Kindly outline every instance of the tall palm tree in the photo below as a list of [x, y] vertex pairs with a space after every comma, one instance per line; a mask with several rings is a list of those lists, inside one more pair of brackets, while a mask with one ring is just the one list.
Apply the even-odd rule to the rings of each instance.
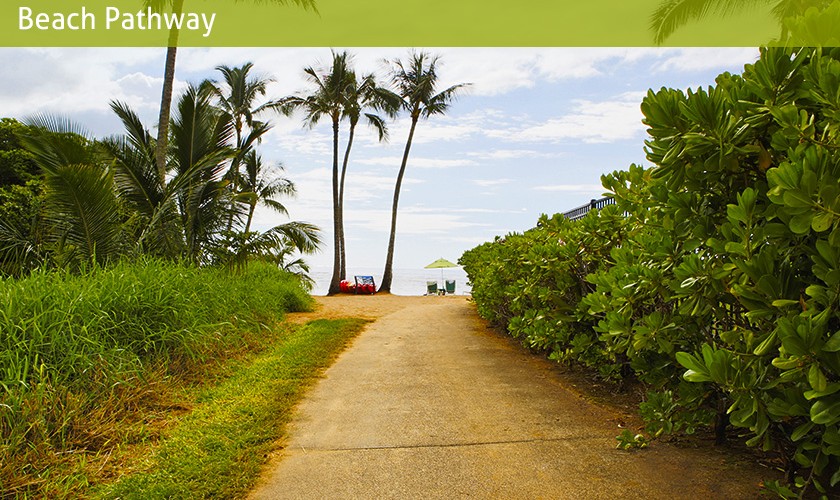
[[384, 272], [379, 292], [390, 292], [393, 275], [393, 258], [395, 242], [398, 206], [401, 187], [417, 123], [421, 119], [427, 119], [432, 116], [445, 114], [460, 90], [471, 84], [465, 83], [457, 84], [437, 92], [438, 78], [437, 69], [439, 57], [423, 52], [418, 53], [412, 52], [407, 63], [397, 60], [392, 62], [392, 84], [401, 98], [401, 107], [409, 113], [411, 124], [394, 190], [389, 241]]
[[355, 129], [363, 115], [367, 122], [376, 132], [380, 141], [388, 141], [387, 125], [382, 117], [375, 113], [365, 112], [366, 109], [383, 112], [390, 118], [396, 117], [400, 106], [400, 97], [389, 90], [378, 84], [373, 74], [367, 74], [359, 82], [352, 74], [352, 84], [346, 86], [343, 116], [349, 120], [349, 132], [340, 175], [339, 190], [339, 208], [341, 224], [339, 228], [339, 240], [340, 264], [339, 279], [343, 281], [346, 277], [346, 255], [344, 225], [344, 202], [345, 182], [350, 153], [354, 142]]
[[[170, 113], [173, 92], [179, 30], [174, 27], [170, 30], [167, 49], [158, 126], [158, 131], [155, 154], [155, 162], [162, 180], [166, 169], [166, 158], [169, 135]], [[150, 8], [155, 12], [161, 13], [170, 8], [172, 13], [179, 14], [183, 13], [184, 0], [143, 0], [143, 8]], [[285, 5], [294, 4], [306, 9], [311, 9], [317, 12], [314, 0], [252, 0], [256, 3], [273, 3], [277, 5]]]
[[[804, 12], [809, 7], [826, 7], [834, 0], [664, 0], [651, 16], [650, 27], [654, 34], [654, 42], [660, 46], [674, 31], [691, 22], [699, 20], [711, 15], [725, 16], [734, 12], [755, 6], [759, 4], [771, 4], [772, 12], [781, 25], [784, 19]], [[786, 33], [782, 27], [782, 39], [786, 38]]]
[[314, 88], [310, 94], [288, 96], [280, 100], [282, 104], [280, 110], [288, 115], [298, 108], [304, 112], [304, 124], [313, 127], [325, 116], [331, 121], [333, 149], [332, 178], [334, 253], [333, 270], [328, 291], [329, 296], [340, 292], [340, 229], [343, 223], [339, 206], [339, 125], [345, 109], [347, 88], [354, 85], [355, 77], [349, 67], [350, 55], [346, 52], [333, 53], [332, 64], [328, 70], [319, 71], [310, 66], [304, 69], [307, 79]]

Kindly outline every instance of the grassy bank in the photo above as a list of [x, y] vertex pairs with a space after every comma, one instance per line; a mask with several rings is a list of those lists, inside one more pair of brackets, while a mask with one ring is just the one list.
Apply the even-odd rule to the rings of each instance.
[[124, 447], [157, 439], [156, 422], [179, 403], [174, 391], [217, 373], [223, 361], [266, 346], [270, 329], [288, 311], [305, 310], [312, 302], [295, 278], [268, 266], [254, 265], [246, 272], [235, 276], [221, 270], [193, 268], [154, 260], [93, 270], [80, 276], [40, 271], [25, 279], [0, 281], [0, 385], [0, 489], [4, 496], [73, 496], [113, 468]]
[[281, 341], [253, 359], [241, 364], [225, 381], [202, 392], [193, 411], [183, 418], [171, 434], [142, 465], [141, 471], [97, 491], [96, 496], [104, 498], [148, 499], [181, 498], [233, 498], [243, 496], [259, 477], [261, 467], [283, 433], [293, 408], [305, 390], [340, 351], [362, 328], [364, 320], [318, 320], [301, 327], [296, 327]]

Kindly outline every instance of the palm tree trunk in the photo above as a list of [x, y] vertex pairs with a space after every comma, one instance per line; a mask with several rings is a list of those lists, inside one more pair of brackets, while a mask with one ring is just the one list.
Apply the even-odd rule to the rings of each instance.
[[344, 156], [340, 179], [339, 192], [339, 209], [341, 222], [339, 236], [340, 262], [340, 280], [346, 279], [346, 254], [343, 215], [345, 184], [346, 173], [348, 164], [349, 156], [352, 147], [354, 136], [355, 124], [351, 123], [349, 133], [348, 141]]
[[333, 168], [332, 179], [333, 201], [334, 237], [334, 261], [333, 272], [328, 291], [328, 295], [334, 295], [340, 292], [340, 249], [339, 245], [340, 233], [340, 229], [342, 224], [339, 206], [338, 171], [339, 139], [339, 116], [333, 116]]
[[[170, 113], [173, 92], [179, 30], [173, 26], [170, 31], [166, 57], [164, 77], [158, 125], [158, 133], [155, 150], [155, 160], [161, 185], [165, 185], [166, 165], [166, 155], [168, 144]], [[173, 14], [181, 14], [184, 0], [176, 0], [173, 6]]]
[[250, 230], [251, 225], [254, 213], [255, 212], [256, 202], [254, 202], [250, 204], [248, 216], [246, 225], [245, 230], [246, 235]]
[[405, 171], [418, 117], [412, 117], [412, 121], [408, 138], [406, 144], [401, 166], [396, 181], [393, 200], [391, 225], [390, 230], [390, 236], [383, 276], [379, 291], [390, 293], [392, 281], [393, 273], [392, 269], [393, 265], [393, 256], [395, 244], [396, 226], [400, 190]]

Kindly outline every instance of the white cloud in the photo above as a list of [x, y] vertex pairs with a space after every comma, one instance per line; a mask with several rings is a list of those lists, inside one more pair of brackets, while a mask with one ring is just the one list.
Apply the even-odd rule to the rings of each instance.
[[[409, 157], [408, 163], [412, 168], [431, 169], [443, 169], [473, 166], [477, 165], [476, 161], [465, 159], [445, 159], [414, 157]], [[389, 156], [387, 157], [373, 157], [354, 160], [355, 164], [392, 166], [397, 167], [401, 164], [402, 158], [397, 156]]]
[[758, 51], [754, 48], [685, 48], [672, 50], [664, 53], [665, 60], [657, 63], [654, 68], [657, 73], [680, 72], [695, 72], [709, 70], [717, 70], [722, 67], [731, 67], [736, 70], [742, 69], [744, 64], [754, 62], [758, 56]]
[[[452, 213], [448, 210], [439, 210], [431, 211], [414, 207], [406, 207], [400, 210], [397, 220], [397, 229], [400, 234], [411, 235], [431, 235], [448, 234], [453, 231], [471, 228], [486, 227], [488, 224], [466, 221], [463, 216]], [[391, 210], [364, 210], [354, 212], [347, 216], [346, 225], [379, 233], [388, 233], [390, 229]]]
[[603, 186], [596, 184], [558, 184], [556, 185], [543, 185], [534, 187], [533, 189], [538, 191], [559, 192], [578, 192], [582, 193], [589, 192], [603, 192], [606, 190]]
[[503, 178], [501, 179], [476, 179], [471, 181], [472, 183], [481, 187], [494, 187], [508, 184], [514, 181], [511, 179]]
[[485, 133], [492, 138], [526, 142], [557, 142], [565, 140], [579, 140], [585, 143], [607, 143], [639, 137], [643, 134], [645, 129], [641, 122], [642, 116], [640, 109], [640, 103], [645, 93], [641, 92], [626, 92], [612, 99], [603, 101], [575, 100], [573, 112], [558, 118], [552, 118], [540, 123], [519, 128], [489, 130]]
[[24, 117], [35, 113], [74, 114], [91, 111], [109, 112], [108, 104], [110, 100], [123, 100], [141, 108], [148, 100], [160, 100], [160, 88], [145, 89], [138, 86], [137, 70], [127, 68], [147, 63], [160, 56], [160, 73], [163, 67], [163, 50], [156, 49], [1, 49], [0, 54], [0, 65], [8, 69], [4, 74], [4, 82], [0, 87], [0, 104], [5, 116]]
[[496, 149], [496, 150], [476, 152], [471, 152], [467, 153], [468, 156], [475, 157], [484, 160], [505, 160], [514, 159], [537, 158], [545, 159], [562, 157], [562, 153], [552, 153], [540, 152], [535, 150], [515, 149]]

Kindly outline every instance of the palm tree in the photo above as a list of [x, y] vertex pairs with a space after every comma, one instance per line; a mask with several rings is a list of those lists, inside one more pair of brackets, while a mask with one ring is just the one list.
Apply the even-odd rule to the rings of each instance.
[[[654, 34], [654, 43], [661, 45], [673, 32], [692, 21], [699, 20], [713, 14], [725, 16], [739, 10], [759, 4], [771, 4], [773, 14], [782, 26], [783, 19], [805, 12], [808, 7], [826, 7], [833, 0], [664, 0], [651, 16], [650, 27]], [[782, 27], [782, 40], [788, 35]]]
[[342, 223], [339, 202], [339, 170], [338, 166], [339, 150], [339, 125], [345, 108], [347, 88], [354, 85], [355, 78], [348, 65], [349, 56], [346, 51], [339, 53], [333, 52], [333, 61], [328, 71], [320, 72], [312, 67], [304, 68], [307, 79], [315, 88], [310, 94], [289, 96], [281, 100], [281, 111], [288, 114], [299, 108], [304, 112], [304, 124], [313, 127], [324, 117], [328, 117], [332, 123], [333, 153], [332, 178], [334, 252], [333, 272], [328, 290], [329, 296], [340, 292], [340, 238]]
[[223, 76], [224, 84], [212, 84], [213, 91], [217, 98], [217, 105], [232, 117], [236, 138], [237, 148], [243, 143], [243, 131], [245, 126], [254, 129], [257, 115], [278, 105], [277, 101], [270, 101], [260, 104], [255, 103], [265, 96], [268, 84], [273, 83], [272, 79], [260, 76], [251, 77], [250, 73], [254, 63], [248, 62], [239, 67], [231, 67], [224, 65], [215, 67]]
[[469, 85], [466, 83], [454, 85], [437, 93], [438, 76], [437, 67], [440, 58], [424, 52], [417, 53], [412, 52], [406, 64], [398, 60], [392, 62], [392, 83], [402, 100], [401, 107], [409, 113], [411, 124], [394, 190], [389, 242], [383, 276], [379, 292], [390, 292], [393, 275], [393, 259], [399, 198], [402, 183], [417, 123], [421, 118], [426, 119], [434, 115], [444, 115], [460, 90]]
[[[224, 65], [215, 67], [223, 76], [223, 84], [208, 82], [217, 99], [217, 104], [230, 118], [235, 131], [235, 145], [237, 152], [225, 177], [230, 181], [234, 191], [248, 190], [240, 186], [243, 182], [240, 171], [241, 165], [245, 158], [261, 140], [263, 135], [269, 131], [271, 127], [268, 123], [256, 120], [256, 116], [270, 109], [277, 109], [279, 102], [270, 100], [258, 105], [259, 100], [265, 96], [267, 87], [273, 80], [260, 76], [253, 77], [249, 74], [254, 65], [249, 62], [241, 66], [232, 68]], [[236, 200], [232, 201], [227, 230], [232, 230], [236, 211], [233, 204]]]
[[177, 177], [185, 179], [185, 183], [179, 190], [178, 202], [186, 246], [186, 256], [191, 262], [200, 263], [204, 261], [207, 247], [215, 236], [225, 227], [229, 206], [228, 190], [229, 182], [222, 177], [228, 162], [236, 155], [236, 149], [229, 147], [234, 134], [232, 125], [223, 112], [212, 104], [212, 90], [207, 84], [197, 88], [190, 85], [179, 101], [177, 112], [171, 124], [171, 153], [174, 171]]
[[[158, 132], [155, 153], [156, 164], [161, 180], [165, 177], [167, 149], [168, 145], [170, 118], [170, 112], [173, 92], [179, 30], [174, 27], [170, 30], [167, 50], [158, 126]], [[173, 14], [181, 14], [183, 10], [184, 0], [143, 0], [143, 8], [150, 8], [155, 12], [161, 13], [170, 6]], [[317, 12], [314, 0], [252, 0], [263, 3], [269, 2], [279, 5], [288, 5], [292, 3], [306, 9], [312, 9]]]
[[343, 115], [349, 122], [349, 132], [340, 175], [339, 190], [339, 208], [341, 224], [339, 228], [339, 240], [340, 264], [339, 279], [343, 281], [346, 277], [346, 256], [344, 226], [344, 192], [346, 173], [350, 154], [353, 144], [356, 126], [363, 114], [368, 124], [376, 131], [380, 141], [387, 141], [388, 137], [387, 125], [382, 117], [374, 113], [363, 112], [366, 108], [375, 111], [381, 111], [392, 118], [396, 117], [400, 104], [400, 97], [389, 90], [378, 85], [373, 73], [363, 77], [360, 82], [356, 81], [355, 75], [352, 76], [353, 84], [346, 87], [345, 100]]
[[184, 244], [180, 226], [180, 218], [177, 211], [177, 187], [184, 182], [176, 177], [167, 183], [166, 175], [170, 168], [164, 170], [164, 178], [160, 178], [155, 159], [155, 139], [144, 126], [135, 112], [125, 103], [115, 101], [110, 104], [112, 109], [122, 122], [125, 132], [123, 136], [108, 138], [101, 142], [111, 161], [115, 176], [115, 186], [118, 194], [128, 210], [133, 214], [130, 227], [136, 252], [174, 258], [183, 252]]
[[212, 91], [207, 85], [199, 87], [190, 86], [179, 100], [176, 115], [171, 124], [171, 143], [162, 180], [154, 158], [155, 142], [135, 113], [125, 105], [117, 102], [112, 103], [112, 108], [122, 120], [126, 131], [125, 137], [104, 140], [104, 148], [112, 159], [117, 191], [125, 204], [135, 215], [135, 246], [141, 252], [174, 258], [183, 257], [195, 263], [205, 262], [208, 248], [218, 236], [226, 221], [229, 208], [229, 182], [223, 179], [225, 169], [237, 151], [229, 145], [235, 132], [227, 115], [212, 104]]

